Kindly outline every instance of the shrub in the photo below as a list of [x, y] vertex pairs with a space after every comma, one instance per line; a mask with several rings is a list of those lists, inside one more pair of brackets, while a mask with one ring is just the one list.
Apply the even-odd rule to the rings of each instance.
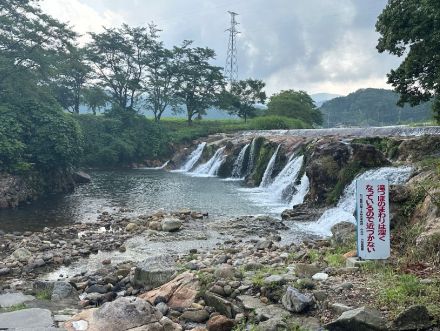
[[264, 130], [287, 129], [302, 129], [307, 127], [301, 120], [279, 116], [264, 116], [258, 117], [253, 119], [249, 121], [249, 125], [250, 129], [259, 130]]

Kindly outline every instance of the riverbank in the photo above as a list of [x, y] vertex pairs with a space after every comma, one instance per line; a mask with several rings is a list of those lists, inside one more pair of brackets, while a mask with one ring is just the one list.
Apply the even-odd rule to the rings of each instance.
[[[170, 214], [161, 212], [132, 219], [123, 216], [124, 210], [118, 215], [103, 214], [96, 224], [82, 224], [43, 232], [1, 236], [3, 249], [1, 259], [8, 262], [2, 266], [0, 304], [4, 312], [0, 316], [0, 323], [7, 323], [15, 316], [16, 326], [21, 323], [17, 317], [38, 312], [46, 317], [35, 317], [35, 322], [70, 330], [176, 330], [313, 330], [398, 329], [429, 329], [438, 323], [439, 313], [437, 304], [440, 300], [438, 268], [428, 263], [404, 270], [394, 243], [394, 255], [387, 264], [361, 263], [352, 259], [354, 244], [354, 226], [350, 223], [342, 223], [332, 228], [333, 238], [304, 237], [293, 243], [283, 243], [282, 236], [290, 224], [267, 217], [246, 217], [226, 221], [212, 220], [206, 215], [186, 210]], [[170, 249], [127, 255], [122, 261], [119, 254], [130, 251], [130, 241], [136, 238], [146, 238], [144, 245], [161, 242], [183, 247], [178, 253]], [[70, 274], [69, 268], [75, 271], [75, 262], [95, 259], [94, 269], [90, 263], [85, 270]], [[98, 250], [114, 252], [107, 256], [96, 254]], [[186, 246], [184, 242], [191, 242], [194, 246]], [[4, 267], [11, 269], [6, 275]], [[200, 242], [210, 243], [203, 247]]]

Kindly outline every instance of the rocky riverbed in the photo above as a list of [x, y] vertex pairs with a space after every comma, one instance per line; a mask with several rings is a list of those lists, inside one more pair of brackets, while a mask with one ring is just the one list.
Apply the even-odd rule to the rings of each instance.
[[[96, 224], [76, 224], [65, 228], [47, 229], [39, 233], [1, 234], [1, 261], [0, 328], [24, 328], [30, 330], [104, 330], [108, 331], [133, 330], [276, 330], [377, 330], [393, 328], [397, 330], [431, 329], [435, 323], [425, 306], [410, 306], [397, 316], [392, 316], [386, 306], [379, 310], [374, 299], [378, 289], [371, 287], [371, 277], [354, 258], [355, 253], [349, 249], [354, 233], [354, 226], [349, 223], [339, 224], [332, 229], [332, 239], [306, 238], [285, 245], [281, 237], [289, 228], [284, 222], [268, 217], [243, 217], [232, 220], [211, 220], [207, 214], [184, 210], [173, 213], [160, 212], [131, 218], [124, 216], [124, 211], [111, 215], [107, 213], [101, 214]], [[148, 251], [142, 256], [134, 254], [125, 256], [126, 260], [111, 258], [130, 251], [130, 242], [141, 238], [151, 243], [165, 243], [161, 251]], [[74, 273], [73, 265], [94, 259], [96, 267]], [[424, 281], [439, 285], [438, 279], [428, 274]], [[178, 249], [174, 247], [186, 242], [195, 244]], [[98, 255], [107, 250], [107, 255]]]

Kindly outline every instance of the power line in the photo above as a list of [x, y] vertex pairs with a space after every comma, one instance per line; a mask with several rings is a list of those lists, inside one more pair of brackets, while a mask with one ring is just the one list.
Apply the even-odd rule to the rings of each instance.
[[236, 37], [240, 32], [236, 29], [239, 24], [236, 20], [237, 13], [230, 11], [228, 11], [231, 17], [230, 28], [224, 31], [229, 31], [229, 35], [227, 55], [225, 69], [224, 68], [225, 76], [231, 85], [234, 82], [238, 79], [238, 65], [237, 56]]

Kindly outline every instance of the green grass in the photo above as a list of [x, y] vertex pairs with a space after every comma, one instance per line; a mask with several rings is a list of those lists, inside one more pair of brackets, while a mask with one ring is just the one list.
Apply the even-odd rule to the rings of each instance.
[[37, 292], [35, 295], [36, 298], [40, 300], [51, 300], [51, 291], [48, 289], [44, 290], [42, 290]]
[[377, 308], [386, 308], [389, 312], [391, 318], [395, 318], [398, 314], [410, 306], [418, 304], [425, 305], [433, 316], [438, 320], [440, 319], [440, 279], [434, 278], [432, 283], [425, 284], [421, 282], [419, 278], [415, 275], [402, 273], [389, 266], [373, 262], [369, 262], [362, 267], [362, 271], [369, 274], [368, 286], [378, 290], [377, 296], [373, 296]]
[[27, 308], [25, 304], [23, 303], [15, 305], [5, 308], [0, 308], [0, 313], [9, 312], [11, 312], [25, 309]]

